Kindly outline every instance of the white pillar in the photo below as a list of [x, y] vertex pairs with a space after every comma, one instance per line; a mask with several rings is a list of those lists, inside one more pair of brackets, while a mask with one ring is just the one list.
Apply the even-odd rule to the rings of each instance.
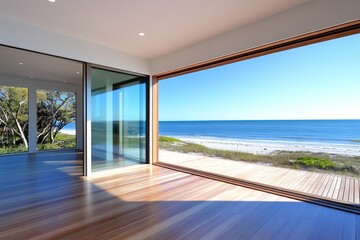
[[113, 147], [114, 149], [113, 142], [113, 120], [114, 122], [113, 115], [113, 87], [111, 79], [106, 79], [106, 101], [103, 107], [107, 108], [106, 109], [106, 148], [105, 146], [106, 152], [106, 161], [113, 161]]
[[84, 109], [85, 105], [83, 100], [84, 98], [84, 93], [83, 89], [79, 88], [81, 89], [77, 89], [76, 94], [76, 148], [79, 149], [83, 150], [84, 140], [83, 141], [84, 117]]
[[37, 138], [36, 140], [37, 132], [37, 103], [36, 88], [30, 87], [28, 89], [29, 100], [28, 107], [28, 119], [29, 123], [28, 127], [29, 131], [28, 139], [29, 153], [35, 153], [37, 149]]

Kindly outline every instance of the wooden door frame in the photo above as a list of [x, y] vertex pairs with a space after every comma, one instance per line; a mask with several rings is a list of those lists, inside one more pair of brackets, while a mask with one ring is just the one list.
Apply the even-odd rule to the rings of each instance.
[[236, 185], [266, 192], [294, 199], [303, 201], [350, 212], [360, 214], [360, 207], [343, 202], [338, 202], [321, 197], [272, 186], [226, 176], [188, 168], [171, 164], [159, 162], [159, 85], [159, 81], [169, 78], [189, 73], [207, 69], [231, 63], [286, 50], [320, 42], [359, 33], [360, 33], [360, 20], [356, 20], [351, 22], [346, 23], [309, 33], [257, 47], [225, 56], [198, 63], [184, 67], [165, 72], [152, 76], [151, 98], [152, 102], [151, 128], [152, 132], [151, 139], [152, 163], [159, 166], [216, 180]]

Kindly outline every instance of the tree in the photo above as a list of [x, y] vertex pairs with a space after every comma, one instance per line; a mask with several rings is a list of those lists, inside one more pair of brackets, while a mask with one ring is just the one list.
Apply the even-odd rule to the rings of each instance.
[[[25, 88], [0, 86], [0, 147], [5, 148], [19, 148], [21, 145], [28, 149], [28, 128], [29, 124], [28, 109], [28, 89]], [[76, 116], [76, 102], [75, 93], [50, 90], [37, 90], [37, 100], [37, 143], [42, 144], [49, 143], [54, 144], [56, 136], [61, 130], [65, 126], [69, 123], [74, 121]]]
[[69, 123], [75, 120], [76, 114], [76, 100], [75, 93], [71, 92], [66, 92], [51, 90], [37, 90], [37, 96], [38, 100], [37, 105], [38, 116], [37, 125], [38, 130], [37, 137], [37, 143], [43, 144], [48, 143], [53, 144], [57, 134], [61, 131], [61, 129]]
[[0, 121], [1, 143], [2, 147], [9, 146], [15, 146], [21, 143], [28, 149], [28, 142], [27, 138], [28, 132], [28, 92], [27, 88], [10, 87], [0, 86]]

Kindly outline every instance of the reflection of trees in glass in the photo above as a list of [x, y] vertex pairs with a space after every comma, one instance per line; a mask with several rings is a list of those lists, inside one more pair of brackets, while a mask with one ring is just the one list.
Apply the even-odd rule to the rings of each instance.
[[1, 135], [0, 140], [0, 144], [2, 148], [9, 148], [20, 147], [21, 144], [26, 148], [28, 148], [28, 142], [27, 138], [28, 134], [28, 89], [24, 88], [0, 86], [0, 133]]
[[48, 143], [53, 144], [57, 135], [61, 130], [65, 126], [69, 123], [74, 121], [76, 116], [76, 100], [75, 93], [71, 92], [66, 92], [51, 90], [37, 90], [37, 109], [38, 113], [37, 128], [38, 131], [37, 136], [37, 144], [44, 144]]

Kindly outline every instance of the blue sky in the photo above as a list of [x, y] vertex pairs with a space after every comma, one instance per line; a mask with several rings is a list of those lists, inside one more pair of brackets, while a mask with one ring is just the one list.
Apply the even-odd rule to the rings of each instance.
[[186, 120], [257, 120], [280, 119], [360, 119], [360, 34], [349, 36], [276, 53], [210, 69], [175, 77], [160, 81], [159, 86], [159, 121]]

